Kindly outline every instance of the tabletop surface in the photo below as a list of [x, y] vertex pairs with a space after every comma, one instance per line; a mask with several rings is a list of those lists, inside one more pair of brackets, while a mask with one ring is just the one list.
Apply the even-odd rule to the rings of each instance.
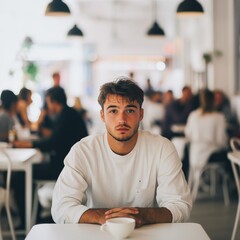
[[[5, 151], [9, 156], [12, 162], [24, 162], [28, 160], [34, 156], [41, 153], [36, 149], [28, 148], [18, 148], [20, 149], [14, 148], [6, 148]], [[0, 161], [5, 161], [5, 157], [0, 151]]]
[[[65, 239], [72, 240], [86, 239], [89, 240], [110, 240], [114, 238], [109, 234], [101, 231], [99, 225], [89, 224], [40, 224], [34, 226], [29, 233], [26, 238], [26, 240], [67, 240]], [[147, 225], [140, 228], [134, 230], [132, 234], [126, 239], [130, 240], [167, 240], [210, 240], [210, 239], [204, 230], [199, 224], [193, 223], [171, 223], [167, 224], [159, 224]]]

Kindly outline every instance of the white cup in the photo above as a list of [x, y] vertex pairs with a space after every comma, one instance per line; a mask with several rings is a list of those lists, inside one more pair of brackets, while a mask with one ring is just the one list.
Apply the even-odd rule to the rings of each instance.
[[101, 231], [110, 233], [111, 235], [117, 239], [122, 239], [128, 237], [133, 231], [135, 227], [135, 220], [131, 218], [122, 217], [120, 218], [112, 218], [107, 220], [106, 223], [101, 226]]

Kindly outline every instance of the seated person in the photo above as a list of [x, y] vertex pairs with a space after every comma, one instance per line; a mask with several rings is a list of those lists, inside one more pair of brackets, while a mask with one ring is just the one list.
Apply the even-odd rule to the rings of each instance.
[[184, 136], [184, 132], [180, 132], [174, 131], [172, 127], [175, 125], [185, 125], [188, 117], [190, 113], [194, 108], [192, 91], [190, 87], [189, 86], [185, 86], [182, 90], [182, 96], [178, 99], [173, 100], [166, 108], [165, 116], [163, 120], [162, 129], [162, 134], [163, 136], [169, 138], [167, 139], [171, 139], [176, 136]]
[[27, 110], [30, 105], [32, 102], [32, 91], [24, 87], [24, 88], [21, 89], [18, 95], [17, 110], [17, 116], [19, 121], [23, 128], [24, 127], [30, 128], [31, 126], [31, 121], [29, 120]]
[[[72, 108], [67, 106], [67, 101], [65, 91], [60, 87], [53, 87], [48, 90], [46, 96], [47, 106], [51, 115], [55, 118], [55, 122], [50, 136], [41, 138], [39, 140], [29, 141], [15, 141], [14, 146], [18, 148], [38, 148], [44, 152], [49, 152], [53, 153], [51, 160], [49, 164], [43, 172], [36, 171], [34, 177], [38, 176], [37, 178], [57, 179], [57, 178], [63, 167], [63, 160], [69, 151], [73, 144], [80, 140], [82, 138], [88, 135], [86, 127], [84, 122], [80, 115]], [[41, 167], [41, 165], [36, 165], [35, 168]]]
[[0, 141], [4, 141], [8, 142], [9, 140], [9, 133], [14, 127], [16, 123], [16, 111], [17, 101], [17, 97], [12, 91], [8, 90], [3, 90], [1, 94], [1, 107], [2, 107], [0, 111]]
[[138, 130], [140, 122], [143, 118], [143, 111], [142, 106], [144, 93], [135, 82], [125, 76], [116, 81], [104, 84], [101, 88], [98, 101], [101, 106], [100, 116], [106, 127], [106, 132], [101, 134], [89, 136], [74, 145], [64, 160], [65, 166], [60, 175], [55, 186], [53, 195], [52, 214], [55, 223], [84, 223], [103, 224], [107, 219], [115, 217], [130, 217], [135, 219], [138, 227], [145, 224], [171, 222], [182, 222], [188, 218], [191, 207], [191, 195], [182, 171], [182, 165], [175, 148], [169, 140], [159, 135], [154, 135], [149, 132]]
[[[192, 112], [190, 114], [186, 124], [185, 133], [186, 137], [190, 143], [189, 152], [189, 160], [191, 171], [193, 172], [197, 169], [203, 169], [209, 160], [209, 159], [213, 153], [220, 153], [224, 155], [220, 159], [220, 154], [217, 159], [222, 161], [227, 159], [225, 154], [227, 150], [228, 143], [226, 120], [223, 113], [219, 112], [215, 109], [214, 102], [214, 93], [207, 89], [203, 89], [200, 93], [200, 107]], [[184, 162], [183, 164], [188, 164]]]
[[231, 104], [229, 99], [225, 93], [221, 90], [218, 89], [214, 90], [214, 105], [217, 111], [224, 114], [227, 124], [227, 132], [229, 137], [231, 137], [238, 136], [239, 132], [239, 124], [238, 122], [236, 113], [233, 112], [231, 108]]
[[[86, 127], [84, 122], [80, 115], [72, 108], [67, 106], [67, 100], [65, 92], [61, 87], [53, 87], [48, 90], [46, 96], [47, 106], [50, 112], [55, 118], [55, 123], [52, 130], [52, 134], [50, 136], [41, 138], [39, 140], [29, 141], [17, 141], [13, 142], [13, 145], [18, 148], [39, 148], [41, 151], [50, 153], [50, 162], [39, 164], [34, 165], [33, 170], [33, 178], [36, 179], [56, 180], [63, 167], [63, 161], [65, 157], [71, 148], [73, 144], [80, 140], [88, 135]], [[19, 204], [20, 214], [22, 219], [24, 219], [24, 194], [23, 179], [19, 179], [14, 182], [15, 184], [14, 188], [16, 195], [16, 200]]]

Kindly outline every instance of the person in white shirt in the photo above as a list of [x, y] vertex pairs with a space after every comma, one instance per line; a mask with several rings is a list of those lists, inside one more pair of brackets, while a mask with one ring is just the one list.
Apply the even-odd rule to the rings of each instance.
[[192, 205], [190, 191], [182, 171], [182, 165], [175, 148], [171, 142], [162, 136], [139, 130], [139, 125], [143, 117], [143, 91], [135, 82], [125, 76], [116, 81], [107, 83], [101, 87], [98, 101], [101, 106], [100, 116], [106, 127], [105, 133], [84, 138], [74, 145], [64, 160], [65, 166], [58, 179], [53, 192], [52, 213], [53, 220], [57, 223], [86, 223], [103, 224], [107, 219], [115, 217], [130, 217], [135, 219], [137, 227], [147, 224], [185, 221], [189, 216]]
[[200, 107], [191, 113], [190, 113], [185, 129], [185, 135], [189, 142], [190, 142], [189, 157], [190, 166], [194, 172], [195, 169], [203, 169], [207, 163], [209, 158], [213, 153], [226, 149], [228, 140], [227, 135], [227, 129], [226, 120], [223, 114], [217, 111], [214, 106], [214, 96], [213, 92], [207, 89], [200, 90]]

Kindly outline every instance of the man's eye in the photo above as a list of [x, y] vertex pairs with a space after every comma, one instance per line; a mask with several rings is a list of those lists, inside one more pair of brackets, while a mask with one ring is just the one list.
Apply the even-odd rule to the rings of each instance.
[[129, 113], [134, 113], [136, 111], [132, 109], [130, 109], [126, 111]]
[[116, 113], [118, 111], [114, 109], [113, 109], [108, 112], [110, 113]]

